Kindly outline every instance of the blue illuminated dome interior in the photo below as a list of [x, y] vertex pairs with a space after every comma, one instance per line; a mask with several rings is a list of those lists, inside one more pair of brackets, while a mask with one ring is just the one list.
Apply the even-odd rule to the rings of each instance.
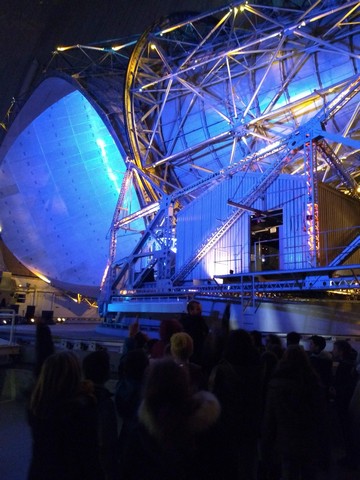
[[[67, 87], [58, 93], [59, 99], [53, 102], [53, 88], [61, 87], [67, 82], [57, 79], [49, 79], [29, 100], [17, 124], [13, 126], [14, 134], [7, 137], [13, 140], [7, 151], [1, 167], [0, 178], [1, 193], [0, 200], [2, 237], [10, 246], [17, 258], [33, 272], [44, 276], [56, 285], [67, 286], [81, 293], [98, 292], [109, 254], [109, 233], [125, 170], [123, 157], [108, 128], [96, 110], [79, 90]], [[130, 252], [139, 239], [135, 226], [130, 233], [123, 233], [117, 246], [124, 256]], [[129, 212], [139, 209], [139, 202], [132, 188], [126, 192]], [[39, 97], [44, 105], [39, 105]], [[141, 229], [141, 220], [137, 224]]]

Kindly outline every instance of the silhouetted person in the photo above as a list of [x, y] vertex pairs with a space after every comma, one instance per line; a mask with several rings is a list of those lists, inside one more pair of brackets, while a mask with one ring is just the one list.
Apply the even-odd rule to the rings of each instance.
[[266, 341], [265, 348], [267, 351], [271, 351], [276, 355], [279, 360], [282, 358], [284, 351], [284, 347], [283, 349], [281, 338], [277, 335], [272, 333], [268, 333], [266, 337]]
[[265, 400], [268, 383], [270, 380], [278, 364], [279, 360], [275, 353], [274, 352], [270, 350], [265, 350], [260, 357], [260, 361], [263, 366], [263, 372], [264, 376], [263, 385], [263, 394]]
[[128, 337], [124, 339], [123, 354], [126, 354], [128, 351], [141, 348], [147, 351], [149, 339], [148, 335], [141, 331], [138, 317], [137, 316], [133, 323], [129, 324]]
[[299, 344], [300, 346], [301, 336], [298, 332], [292, 331], [288, 333], [286, 337], [286, 343], [287, 347], [292, 345], [299, 346]]
[[121, 473], [122, 480], [226, 480], [231, 478], [226, 475], [227, 465], [227, 448], [217, 427], [220, 413], [220, 406], [215, 396], [209, 392], [201, 391], [193, 394], [187, 369], [182, 368], [169, 357], [152, 362], [144, 391], [143, 399], [139, 409], [139, 424], [128, 443], [124, 458], [124, 467]]
[[323, 471], [328, 471], [330, 467], [331, 457], [331, 436], [332, 432], [330, 427], [331, 423], [330, 409], [331, 407], [329, 394], [332, 383], [332, 357], [330, 353], [325, 351], [326, 341], [322, 336], [314, 335], [309, 338], [309, 360], [312, 367], [317, 373], [319, 377], [325, 395], [326, 401], [324, 414], [328, 420], [326, 423], [327, 427], [323, 438], [320, 445], [320, 466]]
[[202, 365], [202, 361], [203, 349], [205, 340], [209, 333], [209, 328], [205, 320], [202, 315], [202, 308], [200, 302], [195, 300], [191, 300], [187, 306], [187, 315], [181, 319], [184, 331], [192, 337], [194, 345], [194, 351], [191, 360], [195, 363]]
[[354, 356], [351, 345], [345, 340], [336, 340], [333, 346], [333, 358], [336, 366], [333, 384], [330, 390], [334, 400], [340, 428], [342, 433], [344, 442], [345, 456], [338, 462], [343, 466], [351, 468], [355, 467], [355, 462], [353, 453], [354, 449], [352, 441], [351, 426], [349, 412], [349, 408], [350, 402], [354, 393], [358, 375], [356, 369]]
[[141, 399], [145, 375], [149, 364], [149, 359], [147, 353], [141, 348], [128, 351], [122, 358], [120, 363], [119, 376], [115, 391], [115, 400], [116, 410], [121, 422], [119, 437], [119, 462], [121, 467], [123, 457], [123, 453], [129, 437], [137, 426], [138, 421], [137, 414]]
[[62, 351], [49, 356], [45, 361], [31, 396], [29, 411], [29, 422], [31, 429], [33, 442], [31, 462], [29, 471], [28, 480], [100, 480], [104, 478], [99, 459], [97, 428], [96, 402], [92, 389], [92, 383], [81, 382], [81, 365], [75, 354], [69, 351]]
[[193, 353], [193, 340], [187, 333], [183, 332], [173, 334], [170, 340], [170, 352], [175, 362], [179, 365], [188, 370], [190, 382], [194, 393], [197, 391], [207, 389], [207, 383], [206, 378], [200, 366], [190, 361]]
[[160, 322], [159, 333], [159, 339], [155, 342], [153, 344], [149, 353], [152, 359], [158, 359], [163, 357], [167, 354], [170, 355], [169, 347], [170, 349], [170, 339], [173, 334], [180, 332], [184, 329], [182, 325], [177, 319], [164, 319]]
[[309, 340], [309, 359], [311, 364], [314, 369], [318, 374], [323, 385], [326, 389], [327, 393], [332, 383], [332, 357], [330, 353], [325, 351], [326, 344], [326, 340], [321, 336], [317, 335], [312, 335]]
[[263, 345], [262, 336], [261, 332], [257, 330], [254, 330], [250, 332], [250, 335], [254, 346], [258, 351], [261, 355], [265, 350], [265, 346]]
[[308, 357], [303, 348], [295, 345], [286, 349], [269, 383], [263, 424], [262, 443], [262, 456], [264, 463], [270, 470], [278, 457], [281, 464], [281, 480], [312, 480], [316, 479], [319, 457], [319, 446], [323, 437], [325, 419], [323, 415], [325, 401], [325, 397], [317, 375], [310, 365]]
[[219, 400], [222, 409], [220, 419], [225, 431], [228, 448], [232, 459], [232, 479], [256, 480], [257, 447], [260, 431], [260, 426], [263, 403], [263, 368], [260, 362], [260, 355], [253, 345], [250, 335], [244, 330], [240, 329], [231, 331], [224, 349], [223, 358], [213, 370], [210, 376], [209, 387]]
[[34, 373], [37, 378], [40, 373], [41, 369], [44, 362], [50, 355], [54, 353], [54, 345], [52, 335], [50, 328], [42, 318], [36, 324], [35, 349], [35, 360]]
[[117, 462], [118, 446], [117, 416], [114, 402], [110, 391], [106, 388], [105, 383], [110, 379], [110, 358], [107, 350], [99, 350], [88, 354], [83, 360], [82, 365], [85, 379], [93, 381], [94, 387], [94, 392], [96, 399], [96, 404], [98, 427], [98, 442], [100, 461], [106, 480], [114, 480], [118, 478]]

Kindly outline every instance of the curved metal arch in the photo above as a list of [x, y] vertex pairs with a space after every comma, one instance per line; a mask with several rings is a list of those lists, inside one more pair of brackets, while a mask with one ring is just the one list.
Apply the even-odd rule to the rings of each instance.
[[[358, 110], [360, 57], [356, 46], [360, 40], [358, 22], [359, 2], [339, 2], [335, 8], [332, 1], [310, 6], [307, 11], [246, 4], [225, 7], [209, 13], [182, 19], [172, 24], [170, 19], [149, 29], [141, 38], [133, 51], [127, 73], [125, 93], [126, 120], [130, 143], [143, 192], [143, 204], [162, 210], [161, 203], [173, 202], [177, 211], [230, 175], [255, 171], [261, 173], [259, 183], [240, 203], [250, 207], [282, 172], [307, 176], [309, 167], [306, 143], [318, 142], [314, 166], [325, 182], [357, 197], [360, 167], [357, 136], [360, 129]], [[243, 213], [237, 211], [230, 214], [220, 227], [214, 229], [181, 268], [171, 274], [170, 284], [179, 284]], [[167, 217], [164, 208], [163, 213], [149, 219], [148, 238], [164, 235], [162, 224]], [[144, 241], [134, 251], [133, 261], [140, 257]], [[176, 218], [172, 217], [171, 224], [175, 226]], [[153, 187], [149, 196], [148, 185]]]
[[[125, 94], [128, 130], [137, 165], [154, 179], [168, 193], [197, 181], [209, 173], [225, 167], [235, 161], [287, 137], [322, 111], [322, 121], [336, 133], [348, 135], [352, 128], [358, 129], [355, 111], [357, 102], [351, 101], [328, 114], [325, 107], [347, 86], [347, 81], [358, 73], [359, 57], [355, 46], [360, 37], [356, 21], [359, 2], [351, 2], [328, 10], [324, 9], [327, 2], [322, 2], [321, 10], [312, 8], [304, 12], [241, 4], [232, 8], [226, 7], [208, 15], [187, 19], [173, 26], [158, 25], [144, 34], [133, 53], [127, 79], [127, 86]], [[268, 162], [252, 164], [251, 169], [263, 171]], [[341, 57], [341, 63], [331, 60], [331, 65], [324, 65], [331, 55]], [[346, 147], [337, 144], [333, 147], [346, 156]], [[335, 69], [334, 80], [330, 78], [330, 69]], [[346, 120], [352, 117], [351, 127]]]

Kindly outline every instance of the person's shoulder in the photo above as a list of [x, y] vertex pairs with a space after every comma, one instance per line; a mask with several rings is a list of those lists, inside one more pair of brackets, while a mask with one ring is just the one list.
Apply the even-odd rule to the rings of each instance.
[[89, 381], [85, 381], [82, 383], [81, 390], [75, 396], [69, 399], [62, 404], [62, 409], [69, 414], [76, 414], [76, 412], [83, 410], [96, 408], [97, 400], [93, 383]]
[[184, 329], [190, 325], [191, 325], [192, 321], [191, 317], [188, 315], [184, 315], [180, 318], [180, 322]]
[[295, 379], [275, 373], [268, 383], [268, 387], [269, 391], [272, 390], [274, 391], [291, 390], [295, 388], [299, 385], [299, 382]]
[[202, 367], [198, 364], [193, 362], [189, 362], [188, 365], [188, 367], [189, 371], [197, 373], [197, 372], [201, 373], [203, 372]]
[[201, 390], [194, 395], [194, 400], [196, 407], [189, 418], [189, 427], [192, 433], [199, 433], [207, 430], [216, 423], [219, 419], [221, 411], [221, 407], [219, 402], [215, 395], [209, 391]]
[[315, 358], [319, 359], [319, 360], [332, 362], [333, 358], [330, 352], [323, 350], [316, 355], [310, 355], [310, 359]]
[[107, 403], [112, 402], [113, 394], [104, 386], [96, 385], [94, 388], [94, 394], [98, 403]]

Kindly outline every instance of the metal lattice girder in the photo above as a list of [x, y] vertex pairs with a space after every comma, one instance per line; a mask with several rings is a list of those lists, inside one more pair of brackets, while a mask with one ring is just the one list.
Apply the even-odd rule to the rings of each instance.
[[358, 235], [351, 243], [344, 248], [342, 252], [329, 263], [329, 266], [340, 266], [354, 251], [360, 247], [360, 235]]
[[[181, 270], [172, 278], [173, 283], [175, 284], [183, 280], [192, 270], [206, 254], [219, 240], [239, 219], [245, 212], [245, 210], [235, 209], [235, 211], [223, 222], [221, 226], [214, 230], [211, 234], [196, 251], [190, 260], [188, 260]], [[251, 191], [251, 192], [240, 202], [246, 206], [251, 206], [267, 189], [276, 178], [283, 167], [289, 160], [292, 154], [289, 151], [284, 157], [280, 156], [279, 160], [275, 163], [269, 169], [254, 186]]]
[[124, 212], [123, 207], [125, 196], [128, 189], [131, 178], [131, 174], [130, 170], [127, 170], [123, 178], [119, 196], [112, 220], [110, 231], [110, 235], [109, 256], [106, 268], [103, 277], [101, 285], [101, 290], [103, 290], [105, 283], [109, 287], [114, 280], [113, 275], [113, 271], [111, 267], [114, 261], [116, 253], [117, 237], [117, 228], [116, 226], [121, 216], [124, 216]]
[[[163, 210], [159, 210], [152, 221], [148, 226], [141, 239], [134, 250], [126, 259], [121, 267], [121, 269], [114, 282], [112, 286], [113, 289], [116, 289], [118, 285], [129, 271], [136, 260], [137, 256], [142, 253], [141, 252], [146, 243], [152, 235], [152, 227], [157, 224], [163, 216]], [[127, 287], [130, 288], [130, 286]]]
[[[259, 144], [290, 133], [295, 126], [283, 121], [287, 116], [300, 119], [296, 102], [290, 102], [284, 107], [278, 107], [291, 85], [308, 60], [317, 53], [326, 50], [355, 60], [359, 58], [357, 53], [334, 41], [340, 29], [342, 42], [351, 36], [348, 23], [355, 16], [358, 5], [354, 2], [326, 10], [326, 1], [319, 9], [312, 7], [306, 12], [284, 10], [246, 4], [236, 5], [232, 8], [225, 7], [209, 14], [191, 18], [165, 28], [159, 25], [157, 29], [145, 33], [136, 48], [130, 62], [128, 84], [126, 95], [130, 140], [139, 164], [145, 170], [157, 169], [158, 178], [168, 180], [166, 193], [184, 183], [185, 178], [178, 168], [191, 168], [198, 173], [195, 166], [208, 168], [199, 161], [201, 153], [211, 151], [219, 166], [224, 166], [227, 159], [221, 157], [220, 152], [225, 148], [240, 149], [243, 156]], [[203, 140], [190, 143], [186, 141], [187, 123], [199, 103], [219, 121], [224, 123], [221, 134], [212, 135], [213, 126], [206, 121], [202, 128], [210, 130]], [[259, 100], [275, 65], [286, 65], [282, 72], [281, 85], [262, 109]], [[329, 119], [344, 107], [344, 102], [339, 101], [333, 106], [330, 89], [318, 89], [303, 99], [318, 105], [323, 97], [329, 98], [332, 112]], [[171, 107], [179, 108], [178, 122], [174, 122], [171, 137], [167, 138], [165, 127]], [[244, 77], [254, 78], [253, 91], [240, 93], [247, 96], [242, 101], [237, 92], [237, 85], [241, 85]], [[218, 86], [223, 84], [229, 87], [226, 95], [220, 98]], [[285, 63], [293, 54], [295, 63], [291, 61], [291, 69]], [[177, 103], [187, 98], [183, 108]], [[240, 142], [234, 139], [234, 132], [239, 134]], [[320, 34], [326, 23], [326, 32]], [[251, 65], [246, 61], [248, 57], [252, 59]], [[318, 27], [317, 36], [312, 33]], [[162, 171], [159, 166], [167, 166]], [[210, 168], [215, 169], [208, 160]]]
[[[167, 213], [155, 214], [163, 200], [168, 198], [178, 211], [208, 190], [231, 175], [248, 169], [262, 174], [259, 183], [239, 202], [249, 208], [281, 172], [305, 174], [304, 166], [299, 160], [305, 141], [320, 140], [335, 152], [329, 160], [323, 149], [319, 169], [325, 170], [330, 162], [344, 186], [356, 188], [356, 183], [348, 172], [348, 168], [357, 168], [335, 158], [343, 158], [344, 148], [338, 145], [352, 146], [354, 129], [358, 128], [354, 97], [359, 93], [358, 60], [356, 28], [350, 26], [358, 14], [358, 2], [336, 5], [321, 2], [313, 5], [306, 11], [247, 4], [239, 4], [196, 16], [185, 17], [172, 25], [170, 21], [150, 28], [144, 33], [135, 46], [128, 65], [125, 86], [125, 117], [142, 210], [118, 221], [115, 228], [121, 228], [138, 217], [147, 218], [147, 231], [128, 262], [131, 266], [146, 250], [147, 242], [161, 231], [160, 222], [166, 223]], [[203, 257], [244, 213], [237, 210], [207, 237], [181, 270], [170, 277], [173, 282], [180, 283]], [[330, 58], [344, 57], [347, 67], [345, 76], [339, 66], [325, 61]], [[348, 121], [339, 121], [341, 112], [346, 109], [350, 112], [352, 131]], [[171, 220], [167, 229], [166, 238], [173, 236]], [[329, 182], [338, 187], [339, 181], [328, 176]], [[332, 74], [337, 81], [328, 81]], [[166, 276], [172, 270], [167, 265]], [[164, 256], [167, 247], [162, 244]]]
[[360, 92], [360, 76], [357, 75], [352, 78], [341, 88], [341, 92], [332, 100], [329, 102], [317, 113], [316, 118], [321, 122], [325, 123], [332, 119], [350, 100]]
[[[298, 151], [298, 149], [312, 143], [315, 140], [322, 141], [317, 132], [321, 131], [317, 119], [311, 121], [306, 125], [292, 134], [286, 141], [280, 143], [261, 155], [263, 157], [276, 154], [277, 158], [251, 190], [239, 203], [240, 203], [250, 208], [258, 198], [262, 196], [272, 183], [278, 176], [283, 168], [288, 164]], [[185, 264], [180, 271], [175, 274], [172, 278], [173, 283], [176, 284], [184, 279], [218, 241], [239, 219], [244, 214], [244, 210], [238, 209], [235, 212], [207, 237], [202, 244]], [[249, 161], [256, 162], [258, 159], [255, 154]], [[233, 165], [229, 170], [235, 173], [237, 165]], [[209, 182], [214, 180], [218, 176], [213, 175]], [[248, 165], [247, 159], [244, 159], [243, 164]], [[281, 155], [282, 150], [286, 151], [286, 155]], [[316, 189], [316, 184], [311, 186]]]
[[[359, 265], [348, 265], [340, 267], [343, 276], [333, 276], [339, 271], [339, 266], [300, 270], [295, 272], [283, 271], [280, 277], [279, 272], [271, 271], [266, 272], [266, 280], [260, 282], [258, 273], [238, 275], [232, 275], [232, 279], [227, 278], [227, 282], [223, 284], [201, 285], [197, 286], [191, 285], [190, 287], [182, 286], [174, 286], [166, 292], [172, 298], [176, 297], [178, 299], [184, 297], [196, 296], [205, 298], [218, 297], [223, 299], [232, 298], [242, 301], [244, 299], [250, 300], [257, 299], [261, 300], [265, 298], [261, 294], [276, 293], [300, 293], [308, 291], [340, 291], [353, 290], [360, 291], [360, 284], [359, 280], [353, 272], [359, 270]], [[134, 292], [132, 296], [135, 302], [147, 299], [149, 302], [149, 297], [142, 298], [145, 292], [138, 293]], [[152, 290], [152, 301], [158, 301], [165, 298], [162, 295], [156, 296], [156, 291]], [[124, 297], [121, 295], [114, 295], [113, 300], [115, 304], [122, 301]], [[227, 276], [214, 276], [215, 280], [223, 279]]]
[[[324, 155], [325, 160], [329, 165], [335, 169], [339, 177], [342, 181], [345, 186], [349, 189], [351, 195], [356, 198], [359, 198], [358, 187], [357, 183], [348, 172], [344, 167], [342, 163], [326, 140], [323, 140], [317, 143], [318, 150]], [[360, 149], [360, 142], [356, 142], [358, 143]]]
[[[205, 287], [198, 287], [199, 294], [213, 293], [217, 292], [223, 295], [236, 295], [236, 293], [252, 296], [256, 293], [261, 298], [261, 293], [269, 293], [294, 292], [326, 290], [332, 291], [349, 289], [360, 290], [360, 283], [355, 273], [360, 270], [359, 265], [350, 265], [338, 266], [334, 265], [323, 268], [302, 269], [295, 271], [282, 271], [280, 276], [278, 271], [261, 272], [261, 277], [266, 277], [266, 280], [259, 280], [259, 273], [248, 273], [229, 276], [214, 276], [216, 280], [226, 279], [226, 283]], [[175, 286], [174, 291], [178, 291]], [[341, 276], [338, 274], [341, 270]], [[180, 290], [182, 287], [176, 287]]]
[[[174, 200], [169, 196], [163, 196], [161, 202], [152, 203], [135, 213], [124, 217], [115, 224], [116, 230], [124, 227], [130, 223], [140, 218], [147, 217], [148, 226], [141, 239], [131, 254], [125, 260], [113, 284], [113, 289], [123, 279], [127, 271], [132, 268], [136, 264], [137, 260], [145, 256], [151, 258], [150, 262], [140, 275], [137, 276], [136, 283], [137, 288], [142, 284], [141, 280], [146, 277], [146, 271], [150, 270], [158, 263], [163, 266], [158, 270], [158, 276], [159, 280], [171, 278], [172, 260], [171, 248], [173, 244], [174, 237], [173, 214], [173, 206]], [[149, 253], [149, 242], [154, 241], [160, 249]]]

